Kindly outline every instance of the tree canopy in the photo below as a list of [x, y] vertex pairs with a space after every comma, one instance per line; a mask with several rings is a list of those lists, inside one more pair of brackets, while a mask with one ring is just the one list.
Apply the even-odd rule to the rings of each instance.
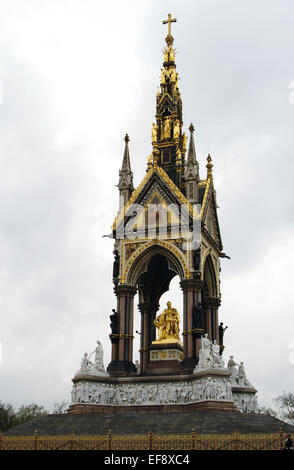
[[34, 403], [27, 405], [21, 405], [18, 410], [15, 410], [11, 404], [7, 404], [0, 402], [0, 431], [3, 432], [14, 426], [16, 426], [32, 419], [38, 416], [45, 415], [50, 414], [45, 408]]

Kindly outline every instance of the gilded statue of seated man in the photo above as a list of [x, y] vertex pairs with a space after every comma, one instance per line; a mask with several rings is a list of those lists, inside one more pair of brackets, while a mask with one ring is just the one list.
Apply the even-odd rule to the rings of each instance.
[[174, 340], [180, 340], [179, 333], [179, 329], [180, 317], [178, 311], [174, 308], [171, 307], [171, 303], [169, 300], [167, 303], [167, 308], [155, 319], [153, 323], [159, 330], [158, 335], [158, 341], [169, 339]]

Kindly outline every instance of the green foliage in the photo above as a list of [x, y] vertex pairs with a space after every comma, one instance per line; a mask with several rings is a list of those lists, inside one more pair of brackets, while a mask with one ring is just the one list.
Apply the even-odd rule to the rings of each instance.
[[15, 426], [21, 424], [34, 418], [38, 416], [47, 415], [48, 411], [43, 408], [45, 407], [41, 406], [38, 406], [37, 404], [31, 403], [33, 404], [25, 405], [21, 405], [17, 412], [16, 411], [15, 416], [13, 424]]
[[16, 426], [32, 419], [38, 416], [47, 415], [48, 411], [44, 409], [44, 407], [33, 403], [28, 405], [21, 405], [17, 411], [15, 411], [12, 405], [0, 402], [0, 431], [3, 432], [14, 426]]
[[5, 403], [0, 402], [0, 432], [4, 432], [13, 426], [14, 416], [15, 418], [15, 412], [12, 405], [8, 404], [3, 404]]

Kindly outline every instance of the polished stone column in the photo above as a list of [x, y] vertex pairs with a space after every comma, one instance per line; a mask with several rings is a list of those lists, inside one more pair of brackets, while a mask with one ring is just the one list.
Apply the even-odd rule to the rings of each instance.
[[149, 363], [150, 346], [152, 342], [155, 338], [155, 328], [153, 325], [153, 321], [156, 315], [158, 309], [158, 305], [151, 304], [147, 302], [143, 302], [138, 305], [138, 307], [141, 313], [141, 333], [140, 356], [140, 374], [144, 376], [147, 372], [148, 363]]
[[188, 373], [192, 373], [197, 361], [197, 349], [199, 349], [197, 342], [201, 328], [196, 328], [194, 317], [194, 309], [199, 305], [201, 298], [201, 290], [203, 286], [203, 282], [201, 280], [193, 279], [186, 279], [180, 282], [180, 285], [183, 291], [183, 340], [184, 358], [181, 365], [183, 372]]
[[[198, 362], [199, 354], [199, 352], [201, 348], [201, 336], [205, 331], [204, 327], [205, 323], [205, 321], [203, 317], [200, 325], [193, 325], [199, 327], [200, 326], [199, 330], [203, 330], [204, 331], [195, 332], [194, 336], [195, 348], [195, 356]], [[200, 290], [197, 290], [199, 291], [194, 292], [195, 299], [194, 304], [195, 305], [199, 306], [202, 302], [202, 295]]]
[[217, 340], [217, 343], [219, 343], [218, 326], [218, 309], [221, 303], [220, 298], [216, 297], [207, 297], [205, 300], [205, 306], [207, 310], [207, 332], [210, 340]]
[[148, 361], [149, 347], [149, 315], [150, 305], [147, 303], [139, 303], [138, 307], [141, 313], [141, 325], [140, 348], [140, 374], [145, 376]]
[[119, 317], [119, 322], [118, 333], [109, 335], [112, 343], [112, 361], [108, 366], [107, 370], [111, 376], [125, 376], [134, 375], [136, 372], [136, 368], [132, 361], [133, 355], [133, 304], [134, 296], [136, 292], [136, 288], [132, 286], [122, 285], [116, 285], [114, 289], [117, 299], [117, 309]]

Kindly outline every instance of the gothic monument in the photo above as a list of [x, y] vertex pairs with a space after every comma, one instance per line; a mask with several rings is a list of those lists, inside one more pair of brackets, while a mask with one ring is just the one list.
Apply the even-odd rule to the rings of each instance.
[[[222, 357], [225, 326], [219, 322], [218, 312], [221, 302], [219, 274], [220, 270], [220, 258], [226, 257], [223, 249], [217, 213], [216, 193], [214, 187], [212, 158], [208, 154], [205, 179], [201, 179], [195, 149], [193, 123], [189, 127], [189, 146], [183, 129], [182, 102], [179, 86], [179, 75], [176, 69], [174, 39], [171, 34], [171, 24], [177, 20], [168, 15], [168, 19], [162, 23], [169, 25], [163, 56], [160, 84], [156, 97], [156, 113], [151, 132], [152, 152], [148, 158], [146, 175], [136, 189], [133, 185], [133, 174], [131, 170], [129, 148], [129, 136], [125, 135], [125, 147], [118, 185], [120, 200], [120, 208], [112, 227], [114, 247], [113, 281], [117, 304], [110, 317], [110, 327], [111, 361], [105, 370], [101, 343], [97, 341], [96, 350], [90, 355], [84, 354], [80, 368], [73, 379], [71, 413], [89, 412], [106, 413], [164, 411], [172, 412], [205, 409], [251, 412], [256, 410], [256, 390], [247, 379], [243, 362], [236, 363], [232, 355], [226, 366]], [[169, 288], [170, 282], [175, 275], [179, 275], [183, 299], [182, 311], [177, 311], [168, 301], [165, 309], [159, 312], [159, 299]], [[138, 306], [141, 316], [141, 326], [140, 363], [135, 365], [133, 359], [133, 333], [134, 297], [137, 292], [139, 302]], [[90, 357], [95, 353], [94, 363]]]

